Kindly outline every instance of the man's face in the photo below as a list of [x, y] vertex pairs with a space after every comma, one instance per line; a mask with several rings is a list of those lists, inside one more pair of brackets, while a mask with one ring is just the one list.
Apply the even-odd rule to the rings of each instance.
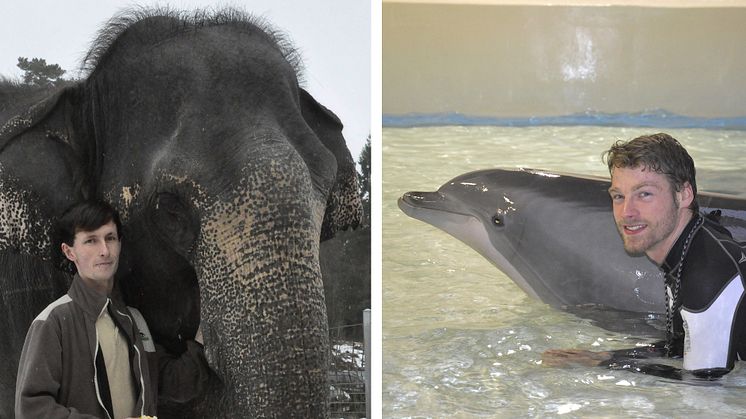
[[676, 231], [683, 213], [681, 209], [686, 207], [689, 203], [682, 203], [682, 192], [675, 192], [668, 178], [664, 175], [640, 167], [636, 168], [613, 168], [611, 175], [612, 182], [609, 192], [612, 198], [614, 218], [624, 243], [625, 250], [631, 254], [645, 254], [660, 265], [679, 236]]
[[96, 284], [104, 284], [112, 279], [117, 269], [121, 245], [117, 232], [116, 224], [112, 221], [93, 231], [80, 231], [76, 232], [72, 246], [62, 243], [62, 251], [68, 259], [75, 263], [78, 273], [85, 282]]

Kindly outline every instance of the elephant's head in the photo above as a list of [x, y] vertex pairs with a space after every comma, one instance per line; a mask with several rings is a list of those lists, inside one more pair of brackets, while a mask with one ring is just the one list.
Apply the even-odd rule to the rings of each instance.
[[178, 351], [182, 340], [191, 338], [201, 320], [208, 362], [218, 378], [202, 408], [208, 417], [326, 417], [328, 333], [318, 257], [320, 236], [357, 224], [361, 209], [357, 199], [354, 165], [342, 138], [339, 120], [298, 87], [296, 56], [279, 37], [237, 11], [227, 11], [215, 16], [153, 16], [145, 12], [117, 18], [102, 32], [87, 60], [91, 72], [85, 81], [60, 93], [46, 119], [63, 151], [71, 179], [65, 183], [68, 202], [75, 196], [102, 196], [120, 209], [125, 227], [122, 261], [117, 281], [132, 304], [140, 307], [148, 320], [157, 340]]

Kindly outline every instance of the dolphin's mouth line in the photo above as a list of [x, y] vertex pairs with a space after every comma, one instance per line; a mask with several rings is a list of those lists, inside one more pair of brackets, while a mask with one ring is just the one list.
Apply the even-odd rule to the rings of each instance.
[[[526, 280], [510, 259], [500, 252], [492, 250], [494, 246], [486, 229], [484, 220], [473, 214], [446, 208], [442, 205], [432, 206], [422, 205], [423, 200], [418, 199], [411, 201], [411, 194], [423, 194], [434, 197], [442, 194], [435, 192], [420, 193], [414, 192], [405, 194], [398, 201], [400, 209], [406, 214], [411, 217], [431, 225], [451, 235], [467, 245], [489, 261], [508, 277], [514, 284], [528, 295], [538, 300], [542, 300], [530, 281]], [[509, 253], [515, 255], [517, 250], [508, 241]], [[437, 213], [438, 221], [433, 218]], [[436, 199], [429, 202], [438, 202]], [[523, 261], [525, 265], [531, 267]], [[444, 201], [441, 197], [440, 201]]]
[[[497, 214], [489, 218], [485, 218], [449, 200], [445, 194], [437, 192], [407, 192], [398, 199], [399, 208], [408, 216], [431, 225], [449, 234], [469, 246], [495, 266], [519, 288], [532, 298], [557, 306], [572, 304], [567, 296], [556, 290], [554, 285], [546, 282], [540, 272], [536, 271], [531, 261], [526, 259], [513, 240], [506, 240], [501, 244], [492, 241], [488, 228], [492, 227], [500, 230], [506, 226]], [[518, 236], [514, 239], [519, 242], [523, 239], [523, 232], [514, 231]], [[480, 229], [474, 229], [477, 224]]]
[[[456, 214], [467, 217], [473, 217], [473, 215], [467, 212], [461, 211], [455, 208], [445, 208], [447, 205], [444, 195], [439, 192], [407, 192], [399, 198], [400, 208], [402, 203], [407, 205], [410, 209], [423, 209]], [[406, 214], [411, 216], [411, 214]]]

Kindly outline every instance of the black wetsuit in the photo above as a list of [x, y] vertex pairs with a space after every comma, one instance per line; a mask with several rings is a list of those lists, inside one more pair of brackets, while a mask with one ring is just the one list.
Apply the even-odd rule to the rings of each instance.
[[[681, 308], [674, 312], [672, 341], [669, 348], [665, 348], [665, 342], [638, 349], [615, 351], [612, 360], [601, 363], [616, 368], [628, 368], [640, 372], [676, 378], [681, 376], [681, 371], [669, 366], [634, 361], [639, 359], [665, 355], [684, 358], [684, 369], [699, 377], [714, 378], [729, 373], [737, 359], [746, 359], [746, 306], [743, 273], [746, 269], [746, 244], [735, 241], [729, 231], [708, 216], [698, 222], [700, 215], [690, 221], [668, 254], [661, 268], [665, 274], [669, 297], [673, 294], [670, 287], [676, 279], [682, 257], [682, 251], [686, 251], [680, 276], [680, 296]], [[692, 235], [688, 249], [684, 249], [687, 238]], [[668, 299], [673, 306], [673, 298]]]

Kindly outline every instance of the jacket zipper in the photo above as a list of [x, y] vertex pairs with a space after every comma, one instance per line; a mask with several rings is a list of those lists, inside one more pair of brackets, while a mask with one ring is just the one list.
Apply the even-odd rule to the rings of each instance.
[[[94, 369], [94, 380], [96, 392], [96, 396], [99, 404], [105, 412], [108, 419], [112, 419], [108, 411], [104, 405], [100, 395], [100, 392], [98, 380], [98, 372], [96, 362], [100, 346], [99, 341], [98, 331], [96, 327], [94, 321], [94, 328], [96, 332], [96, 345], [94, 353], [93, 365]], [[107, 297], [107, 301], [102, 309], [99, 314], [99, 318], [103, 314], [104, 310], [106, 310], [110, 300]]]
[[[140, 397], [142, 402], [141, 405], [141, 416], [145, 416], [145, 387], [142, 366], [141, 354], [134, 341], [137, 337], [133, 335], [133, 341], [131, 344], [135, 351], [137, 355], [141, 389], [140, 393], [142, 393]], [[127, 318], [130, 322], [130, 325], [133, 329], [134, 325], [134, 322], [131, 317], [127, 314], [120, 312], [122, 311], [117, 310], [117, 313]]]

